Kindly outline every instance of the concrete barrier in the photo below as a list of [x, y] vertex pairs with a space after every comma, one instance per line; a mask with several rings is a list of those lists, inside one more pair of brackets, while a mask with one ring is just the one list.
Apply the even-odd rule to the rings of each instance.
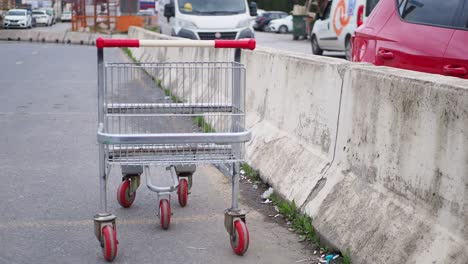
[[39, 42], [58, 43], [64, 43], [65, 33], [66, 32], [39, 32], [36, 40], [35, 41]]
[[321, 191], [305, 206], [305, 210], [314, 217], [314, 225], [325, 238], [341, 249], [350, 248], [355, 263], [467, 263], [468, 257], [468, 206], [468, 84], [466, 80], [380, 67], [353, 66], [345, 75], [338, 135], [336, 159], [331, 169], [323, 175], [324, 183]]
[[85, 32], [73, 32], [69, 31], [65, 33], [64, 39], [64, 43], [69, 44], [75, 44], [86, 45], [90, 45], [93, 40], [94, 42], [96, 38], [94, 34], [92, 34]]
[[[393, 69], [356, 64], [330, 58], [289, 54], [284, 52], [259, 48], [255, 51], [243, 51], [242, 62], [247, 66], [247, 122], [254, 135], [247, 147], [248, 162], [261, 171], [264, 178], [285, 198], [295, 201], [306, 212], [314, 218], [314, 226], [324, 240], [342, 250], [350, 249], [354, 263], [467, 263], [468, 253], [468, 81], [460, 79]], [[165, 61], [223, 61], [232, 59], [230, 52], [208, 49], [143, 49], [132, 49], [136, 58], [146, 62]], [[131, 27], [128, 37], [144, 39], [167, 38], [161, 35]]]
[[17, 41], [36, 41], [38, 34], [39, 33], [34, 31], [28, 30], [0, 30], [0, 40]]

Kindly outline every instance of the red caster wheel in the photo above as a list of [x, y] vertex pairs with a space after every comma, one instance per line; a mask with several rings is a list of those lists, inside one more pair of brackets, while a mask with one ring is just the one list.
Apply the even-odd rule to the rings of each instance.
[[117, 248], [118, 240], [117, 242], [116, 232], [112, 226], [108, 225], [106, 225], [102, 230], [102, 236], [103, 248], [102, 249], [104, 258], [109, 262], [113, 261], [117, 254]]
[[129, 179], [125, 179], [119, 186], [117, 192], [117, 198], [118, 202], [122, 207], [127, 208], [131, 206], [134, 201], [136, 196], [136, 192], [130, 192], [131, 181]]
[[178, 200], [181, 207], [185, 207], [187, 205], [188, 195], [188, 183], [186, 179], [181, 179], [179, 180], [178, 193], [177, 191], [178, 196]]
[[168, 200], [167, 199], [163, 199], [161, 200], [160, 201], [159, 215], [160, 217], [161, 227], [164, 229], [168, 229], [170, 224], [170, 220], [171, 214], [170, 204]]
[[230, 240], [233, 251], [238, 255], [242, 256], [248, 250], [249, 244], [249, 233], [246, 225], [242, 220], [238, 219], [234, 221], [234, 235], [231, 235], [231, 239]]

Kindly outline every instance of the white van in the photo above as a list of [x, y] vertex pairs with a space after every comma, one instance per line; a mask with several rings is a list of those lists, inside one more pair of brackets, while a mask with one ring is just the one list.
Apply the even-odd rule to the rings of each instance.
[[231, 39], [254, 38], [254, 32], [251, 26], [251, 22], [257, 14], [257, 5], [253, 2], [248, 4], [246, 0], [159, 0], [158, 9], [158, 13], [165, 16], [159, 18], [160, 33], [168, 35], [198, 40], [219, 39]]
[[311, 37], [312, 52], [316, 55], [322, 55], [324, 50], [331, 51], [344, 51], [347, 60], [351, 60], [351, 37], [359, 26], [363, 24], [373, 9], [380, 0], [329, 0], [322, 14], [318, 14], [310, 35]]

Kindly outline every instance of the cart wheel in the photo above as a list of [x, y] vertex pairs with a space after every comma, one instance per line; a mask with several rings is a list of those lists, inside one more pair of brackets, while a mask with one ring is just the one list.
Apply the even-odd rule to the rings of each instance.
[[119, 186], [117, 192], [117, 199], [119, 203], [122, 207], [127, 208], [131, 206], [134, 201], [136, 196], [136, 192], [130, 193], [130, 189], [131, 183], [129, 179], [125, 179]]
[[187, 203], [188, 197], [188, 183], [186, 179], [181, 179], [179, 180], [178, 193], [177, 191], [178, 195], [179, 204], [183, 207], [185, 207]]
[[249, 244], [249, 233], [246, 225], [243, 221], [238, 219], [234, 221], [234, 235], [231, 235], [231, 239], [230, 240], [233, 251], [238, 255], [242, 256], [248, 250]]
[[171, 214], [170, 204], [168, 200], [166, 199], [162, 199], [160, 202], [160, 213], [159, 211], [161, 226], [164, 229], [168, 229], [170, 224], [170, 220]]
[[102, 232], [103, 238], [102, 236], [103, 241], [103, 245], [102, 249], [104, 258], [109, 262], [113, 261], [117, 254], [117, 246], [118, 242], [117, 239], [116, 232], [112, 226], [107, 225], [103, 228]]

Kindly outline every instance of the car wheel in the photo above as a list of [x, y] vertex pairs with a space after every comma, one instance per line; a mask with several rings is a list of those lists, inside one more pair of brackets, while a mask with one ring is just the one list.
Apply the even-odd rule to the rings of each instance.
[[311, 39], [312, 53], [315, 55], [321, 55], [323, 54], [323, 50], [319, 47], [318, 42], [315, 35], [313, 35]]
[[281, 25], [283, 26], [280, 26], [278, 30], [280, 34], [281, 33], [284, 34], [288, 32], [288, 28], [284, 25]]
[[345, 56], [346, 60], [351, 61], [352, 59], [352, 45], [350, 36], [347, 36], [345, 42]]

